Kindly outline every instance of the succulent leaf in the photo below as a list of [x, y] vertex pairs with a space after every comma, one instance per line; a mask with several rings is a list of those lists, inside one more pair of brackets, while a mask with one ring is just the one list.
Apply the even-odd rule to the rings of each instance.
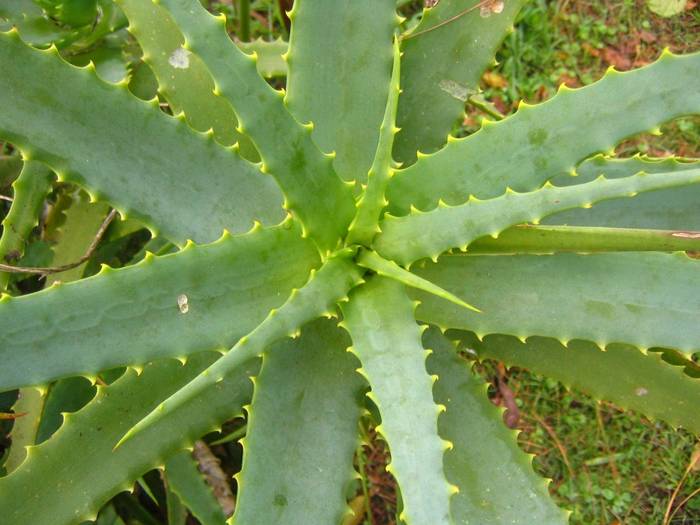
[[185, 450], [171, 455], [165, 463], [165, 471], [168, 489], [177, 495], [179, 499], [192, 513], [202, 525], [225, 525], [226, 518], [210, 487], [206, 483], [195, 462], [190, 451]]
[[314, 126], [312, 136], [323, 151], [336, 153], [333, 164], [339, 176], [348, 181], [365, 182], [379, 138], [379, 130], [387, 98], [392, 56], [391, 39], [397, 25], [396, 4], [394, 0], [354, 0], [350, 2], [338, 2], [323, 0], [297, 0], [291, 13], [292, 25], [289, 50], [285, 57], [289, 67], [286, 101], [292, 114], [301, 122], [313, 122]]
[[346, 249], [335, 253], [317, 272], [312, 271], [309, 281], [299, 289], [293, 289], [284, 304], [277, 309], [272, 309], [266, 318], [248, 334], [240, 338], [233, 348], [197, 378], [162, 403], [129, 431], [121, 440], [120, 444], [129, 440], [179, 407], [195, 400], [205, 391], [211, 390], [225, 377], [253, 358], [261, 355], [271, 344], [288, 337], [296, 337], [303, 325], [319, 317], [334, 315], [335, 303], [346, 297], [348, 292], [354, 287], [363, 282], [361, 275], [351, 258], [354, 254], [352, 250]]
[[[0, 64], [7, 65], [7, 74], [0, 76], [0, 136], [14, 143], [28, 160], [41, 160], [57, 173], [59, 180], [74, 182], [86, 188], [93, 198], [108, 201], [122, 213], [139, 219], [171, 240], [183, 244], [189, 238], [203, 243], [216, 239], [225, 228], [235, 233], [248, 230], [255, 219], [267, 224], [280, 222], [283, 217], [281, 193], [272, 179], [262, 175], [257, 167], [203, 135], [196, 134], [184, 123], [170, 117], [131, 95], [125, 85], [112, 85], [99, 80], [90, 67], [79, 69], [63, 61], [53, 48], [43, 51], [30, 48], [20, 40], [16, 31], [0, 34]], [[63, 110], [44, 112], [42, 104]], [[109, 133], [98, 132], [104, 126], [109, 126]]]
[[425, 345], [433, 350], [427, 361], [428, 370], [439, 378], [434, 387], [436, 401], [445, 405], [446, 411], [439, 418], [439, 434], [454, 445], [445, 455], [445, 469], [448, 479], [461, 490], [451, 499], [451, 510], [455, 524], [464, 525], [475, 523], [482, 525], [529, 525], [535, 523], [543, 525], [562, 525], [568, 523], [567, 513], [555, 505], [549, 496], [546, 481], [536, 475], [531, 466], [532, 458], [519, 449], [516, 439], [516, 432], [507, 428], [503, 422], [501, 412], [487, 397], [487, 385], [471, 371], [466, 361], [458, 356], [452, 343], [432, 327], [424, 336]]
[[[340, 523], [347, 510], [346, 491], [351, 480], [358, 475], [353, 469], [353, 455], [358, 443], [359, 402], [365, 383], [355, 371], [359, 364], [346, 350], [350, 343], [346, 333], [338, 328], [333, 320], [318, 320], [304, 327], [299, 338], [280, 342], [264, 354], [260, 375], [256, 377], [253, 401], [249, 411], [248, 432], [243, 440], [244, 452], [243, 468], [238, 478], [240, 491], [236, 512], [231, 522], [236, 525]], [[279, 464], [284, 464], [286, 468], [279, 470]], [[276, 470], [278, 475], [269, 475]]]
[[649, 130], [676, 117], [700, 112], [700, 91], [687, 89], [700, 74], [700, 53], [678, 56], [667, 53], [654, 64], [624, 74], [611, 70], [598, 82], [577, 90], [562, 88], [556, 97], [536, 106], [522, 105], [514, 116], [496, 123], [487, 123], [474, 135], [452, 141], [440, 152], [425, 157], [404, 170], [399, 170], [389, 183], [388, 194], [391, 212], [400, 215], [408, 213], [412, 205], [422, 210], [435, 208], [440, 200], [452, 205], [462, 204], [472, 193], [476, 198], [487, 199], [501, 195], [508, 186], [519, 192], [531, 192], [553, 177], [572, 172], [578, 163], [595, 153], [609, 151], [621, 140], [636, 133]]
[[500, 334], [487, 336], [481, 341], [471, 333], [461, 333], [459, 337], [464, 345], [477, 351], [481, 357], [500, 360], [511, 366], [517, 366], [554, 378], [571, 388], [577, 388], [597, 398], [608, 400], [623, 408], [632, 409], [655, 419], [663, 420], [675, 426], [680, 426], [700, 435], [700, 421], [697, 416], [697, 408], [700, 402], [700, 379], [684, 372], [683, 367], [665, 362], [663, 353], [658, 351], [643, 352], [629, 345], [611, 344], [603, 352], [597, 345], [583, 341], [573, 341], [566, 347], [556, 340], [550, 338], [536, 337], [528, 338], [524, 344], [516, 338]]
[[[191, 445], [195, 439], [208, 432], [216, 425], [241, 413], [241, 406], [250, 399], [252, 387], [248, 376], [256, 372], [258, 365], [256, 360], [251, 361], [202, 396], [172, 413], [139, 437], [114, 451], [114, 446], [126, 430], [166, 397], [204, 369], [215, 357], [210, 353], [192, 356], [186, 365], [170, 359], [147, 365], [139, 376], [131, 367], [119, 380], [107, 387], [98, 387], [96, 398], [76, 414], [66, 414], [63, 426], [49, 441], [29, 449], [27, 459], [10, 475], [0, 479], [0, 507], [7, 523], [30, 523], [37, 525], [71, 524], [94, 518], [102, 505], [119, 492], [130, 489], [137, 478], [152, 468], [161, 467], [169, 456]], [[45, 481], [28, 493], [26, 489], [37, 477]]]
[[215, 79], [217, 92], [230, 101], [237, 115], [242, 132], [251, 138], [262, 158], [263, 171], [272, 175], [285, 193], [285, 206], [295, 214], [322, 251], [334, 249], [352, 218], [354, 203], [351, 190], [334, 172], [331, 159], [322, 154], [311, 138], [311, 131], [296, 121], [286, 108], [280, 93], [271, 88], [257, 72], [254, 59], [239, 49], [231, 40], [226, 32], [224, 19], [211, 16], [198, 0], [160, 0], [161, 4], [168, 10], [180, 27], [187, 41], [187, 49], [201, 58]]
[[376, 275], [352, 293], [349, 302], [342, 307], [345, 319], [342, 324], [349, 332], [353, 341], [352, 351], [359, 359], [362, 365], [360, 371], [367, 379], [371, 387], [369, 396], [379, 409], [382, 423], [376, 428], [390, 446], [391, 460], [387, 470], [393, 474], [400, 486], [403, 505], [401, 517], [408, 525], [451, 525], [449, 501], [455, 489], [446, 480], [443, 465], [443, 455], [449, 445], [438, 436], [437, 425], [438, 415], [444, 407], [434, 404], [432, 391], [434, 379], [426, 371], [425, 360], [429, 352], [422, 348], [421, 331], [414, 318], [414, 305], [407, 296], [402, 284]]
[[[271, 309], [280, 305], [292, 289], [306, 282], [310, 271], [319, 263], [316, 250], [310, 241], [301, 239], [297, 230], [283, 226], [235, 237], [226, 237], [208, 246], [192, 246], [178, 253], [161, 257], [148, 257], [139, 264], [118, 270], [105, 269], [98, 275], [78, 282], [60, 285], [29, 296], [14, 298], [0, 305], [0, 325], [8, 328], [0, 331], [0, 390], [9, 390], [18, 386], [42, 384], [53, 379], [78, 374], [93, 375], [102, 370], [123, 365], [139, 365], [159, 357], [184, 358], [193, 352], [227, 348], [260, 323]], [[124, 345], [124, 338], [128, 333], [129, 345]]]
[[485, 2], [477, 0], [440, 0], [434, 7], [425, 9], [420, 23], [409, 33], [404, 35], [402, 48], [403, 52], [401, 85], [403, 90], [399, 103], [398, 125], [401, 129], [396, 139], [395, 154], [397, 160], [411, 164], [416, 158], [417, 151], [430, 154], [444, 145], [455, 124], [464, 114], [465, 103], [470, 96], [477, 93], [482, 73], [492, 61], [497, 48], [508, 32], [512, 31], [514, 19], [526, 0], [507, 0], [501, 12], [488, 17], [483, 17], [480, 5]]
[[[648, 228], [674, 230], [700, 230], [700, 210], [697, 205], [700, 200], [700, 185], [662, 190], [641, 194], [631, 201], [626, 199], [601, 202], [588, 209], [577, 209], [555, 214], [544, 219], [541, 223], [554, 225], [563, 224], [582, 226], [612, 226], [628, 228]], [[572, 177], [566, 175], [557, 177], [552, 181], [556, 185], [566, 186], [590, 181], [603, 174], [608, 178], [623, 178], [642, 171], [646, 173], [668, 173], [691, 170], [700, 168], [700, 161], [688, 159], [655, 159], [643, 157], [637, 157], [622, 159], [609, 158], [599, 155], [581, 164], [576, 170], [578, 176]]]
[[400, 217], [387, 216], [380, 225], [382, 232], [375, 238], [374, 247], [379, 254], [406, 266], [423, 257], [434, 258], [449, 249], [458, 248], [466, 251], [470, 242], [484, 235], [498, 236], [504, 229], [515, 224], [527, 222], [537, 223], [542, 217], [556, 212], [578, 207], [587, 207], [601, 200], [634, 196], [641, 192], [691, 185], [700, 182], [700, 169], [671, 173], [639, 174], [617, 179], [606, 179], [602, 176], [594, 181], [575, 186], [559, 187], [547, 183], [543, 188], [527, 193], [516, 193], [511, 190], [499, 197], [483, 201], [473, 198], [461, 206], [442, 205], [430, 212], [414, 211], [411, 215]]
[[442, 327], [458, 328], [473, 331], [481, 336], [499, 333], [524, 338], [535, 335], [555, 338], [566, 343], [574, 339], [588, 340], [603, 348], [610, 343], [626, 343], [641, 348], [666, 347], [689, 353], [700, 348], [700, 326], [697, 322], [700, 303], [695, 287], [688, 284], [697, 282], [700, 262], [680, 254], [644, 253], [629, 252], [591, 255], [561, 254], [557, 255], [487, 256], [444, 256], [439, 261], [414, 270], [418, 275], [459, 296], [468, 296], [483, 312], [477, 315], [429, 294], [414, 292], [422, 302], [417, 311], [417, 319]]
[[[14, 265], [24, 253], [25, 245], [33, 228], [37, 225], [41, 207], [51, 188], [52, 177], [49, 168], [38, 162], [25, 162], [20, 174], [13, 184], [14, 198], [9, 212], [2, 221], [2, 235], [0, 239], [0, 263]], [[7, 290], [10, 274], [6, 272], [0, 272], [0, 290]]]

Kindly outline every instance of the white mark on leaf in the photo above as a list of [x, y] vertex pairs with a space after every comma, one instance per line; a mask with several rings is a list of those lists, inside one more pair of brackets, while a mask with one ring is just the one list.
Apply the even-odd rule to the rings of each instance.
[[185, 294], [180, 294], [177, 298], [177, 303], [179, 310], [182, 314], [184, 314], [188, 313], [189, 309], [188, 298]]
[[440, 89], [444, 91], [450, 95], [454, 98], [461, 101], [467, 101], [470, 96], [475, 93], [475, 92], [466, 86], [460, 84], [452, 80], [444, 79], [439, 82]]
[[173, 67], [177, 69], [186, 69], [189, 67], [190, 63], [189, 55], [192, 53], [182, 47], [178, 47], [170, 56], [168, 59], [169, 64]]
[[638, 387], [635, 391], [635, 393], [638, 397], [642, 397], [647, 395], [649, 392], [646, 388], [642, 387]]
[[480, 12], [480, 16], [484, 18], [490, 17], [493, 14], [499, 14], [503, 12], [505, 4], [504, 0], [488, 0], [481, 5]]

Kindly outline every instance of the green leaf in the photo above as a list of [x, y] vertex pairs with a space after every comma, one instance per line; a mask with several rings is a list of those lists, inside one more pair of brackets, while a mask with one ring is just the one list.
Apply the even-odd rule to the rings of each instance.
[[[14, 198], [9, 212], [2, 221], [2, 235], [0, 239], [0, 263], [15, 265], [24, 253], [25, 246], [33, 229], [37, 225], [42, 205], [51, 188], [52, 175], [46, 166], [37, 162], [25, 162], [19, 177], [13, 184]], [[0, 290], [7, 289], [10, 273], [0, 272]]]
[[194, 459], [189, 451], [182, 451], [171, 456], [165, 463], [165, 473], [169, 490], [175, 493], [183, 504], [189, 509], [202, 525], [225, 525], [226, 519], [222, 510], [211, 489], [200, 472]]
[[210, 390], [227, 375], [252, 358], [259, 356], [272, 344], [285, 338], [298, 336], [302, 325], [322, 316], [330, 317], [335, 315], [335, 304], [339, 301], [346, 299], [349, 290], [363, 282], [360, 271], [351, 259], [354, 252], [350, 249], [345, 249], [335, 253], [318, 271], [312, 270], [308, 282], [299, 289], [293, 289], [284, 304], [277, 309], [272, 309], [264, 321], [260, 322], [249, 334], [240, 338], [234, 347], [207, 370], [175, 394], [166, 400], [128, 432], [122, 439], [120, 444], [129, 440], [162, 418], [171, 411]]
[[478, 312], [479, 310], [465, 302], [463, 300], [430, 282], [402, 268], [392, 261], [384, 259], [374, 252], [366, 250], [362, 250], [357, 258], [357, 264], [362, 267], [370, 269], [380, 275], [392, 279], [405, 285], [411, 287], [424, 291], [447, 300], [462, 307]]
[[[209, 72], [199, 57], [186, 55], [183, 46], [185, 41], [179, 29], [166, 10], [152, 1], [134, 0], [116, 0], [118, 4], [129, 19], [129, 31], [137, 40], [143, 52], [143, 59], [154, 72], [158, 80], [159, 92], [168, 102], [174, 114], [184, 112], [187, 123], [195, 130], [203, 132], [213, 129], [215, 139], [222, 144], [229, 145], [240, 142], [243, 137], [236, 131], [237, 120], [233, 109], [226, 99], [214, 93], [215, 84]], [[187, 59], [187, 67], [183, 67], [178, 61], [179, 53]], [[244, 153], [252, 149], [252, 144], [246, 144], [243, 149]], [[253, 156], [248, 158], [257, 158], [257, 153], [253, 150]]]
[[10, 434], [12, 441], [12, 445], [6, 458], [5, 457], [4, 467], [8, 473], [16, 469], [24, 460], [27, 455], [27, 448], [36, 443], [37, 435], [40, 423], [45, 400], [45, 392], [40, 389], [30, 387], [19, 389], [17, 402], [13, 406], [13, 411], [17, 414], [25, 414], [15, 420]]
[[302, 286], [312, 268], [319, 264], [317, 252], [310, 241], [301, 240], [297, 231], [287, 229], [289, 222], [284, 226], [240, 236], [224, 238], [210, 245], [189, 247], [175, 254], [156, 258], [150, 256], [140, 263], [123, 269], [113, 270], [104, 267], [100, 274], [78, 282], [61, 285], [27, 296], [4, 300], [0, 305], [0, 326], [7, 327], [0, 332], [0, 390], [42, 383], [61, 377], [79, 374], [93, 375], [102, 370], [126, 364], [137, 365], [159, 357], [184, 357], [197, 351], [227, 348], [261, 322], [272, 308], [279, 306], [295, 286]]
[[250, 55], [255, 54], [256, 58], [256, 66], [259, 74], [266, 78], [286, 77], [288, 74], [288, 68], [287, 63], [283, 57], [288, 50], [288, 43], [280, 38], [273, 41], [267, 41], [260, 38], [253, 41], [237, 43], [238, 47], [246, 53]]
[[187, 510], [178, 495], [171, 490], [169, 486], [165, 485], [166, 495], [167, 525], [186, 525], [186, 522], [188, 514]]
[[[30, 448], [27, 460], [12, 474], [0, 480], [0, 506], [8, 523], [30, 523], [34, 525], [54, 525], [58, 523], [77, 523], [95, 517], [99, 508], [117, 493], [131, 488], [135, 480], [148, 470], [162, 466], [165, 458], [191, 445], [193, 441], [223, 421], [240, 414], [242, 405], [250, 399], [252, 385], [248, 376], [255, 373], [258, 363], [251, 361], [205, 394], [176, 411], [136, 439], [114, 451], [114, 446], [123, 433], [164, 398], [184, 384], [214, 360], [214, 354], [207, 353], [194, 355], [185, 366], [173, 360], [165, 360], [146, 366], [140, 376], [131, 368], [110, 387], [99, 387], [95, 399], [78, 413], [66, 415], [62, 428], [49, 440], [39, 446]], [[34, 484], [35, 479], [42, 479], [42, 484]]]
[[[686, 188], [674, 188], [645, 193], [632, 200], [619, 200], [603, 202], [595, 205], [590, 209], [577, 209], [555, 214], [541, 221], [546, 224], [566, 224], [580, 226], [611, 226], [629, 228], [648, 228], [674, 230], [700, 230], [700, 209], [697, 204], [700, 200], [700, 185]], [[553, 184], [565, 186], [590, 181], [603, 174], [608, 178], [621, 178], [643, 171], [647, 173], [673, 172], [691, 170], [700, 168], [700, 162], [671, 159], [654, 159], [642, 157], [623, 159], [611, 159], [600, 155], [586, 161], [576, 169], [577, 177], [561, 176], [554, 179]]]
[[700, 232], [665, 230], [652, 230], [612, 228], [555, 226], [537, 226], [527, 224], [515, 226], [504, 231], [495, 239], [489, 236], [483, 237], [470, 244], [468, 250], [472, 254], [516, 254], [529, 253], [546, 254], [566, 252], [589, 253], [617, 251], [665, 251], [669, 252], [680, 251], [700, 251]]
[[635, 71], [621, 73], [611, 70], [598, 82], [580, 89], [561, 88], [558, 95], [544, 103], [533, 107], [523, 104], [515, 115], [497, 123], [487, 122], [479, 132], [463, 139], [454, 139], [441, 151], [418, 161], [411, 167], [399, 171], [391, 181], [388, 190], [391, 211], [395, 214], [408, 214], [411, 204], [422, 210], [433, 209], [441, 198], [449, 205], [461, 204], [472, 194], [481, 200], [503, 195], [507, 185], [519, 192], [532, 191], [553, 177], [572, 172], [582, 160], [598, 152], [609, 151], [621, 140], [639, 132], [650, 130], [662, 123], [679, 116], [700, 113], [700, 92], [687, 89], [700, 74], [700, 53], [678, 56], [665, 53], [657, 62]]
[[458, 328], [473, 331], [481, 336], [498, 333], [524, 338], [535, 335], [550, 337], [566, 342], [576, 338], [591, 341], [603, 347], [611, 343], [627, 343], [641, 348], [668, 347], [688, 353], [700, 349], [700, 325], [697, 321], [700, 309], [697, 279], [700, 263], [681, 254], [639, 253], [595, 254], [594, 255], [452, 256], [442, 256], [437, 264], [429, 264], [414, 270], [418, 275], [459, 296], [469, 296], [483, 311], [478, 315], [426, 293], [418, 293], [421, 303], [417, 310], [418, 319], [446, 328]]
[[446, 406], [446, 411], [439, 418], [439, 434], [454, 446], [445, 453], [445, 469], [448, 479], [461, 490], [451, 499], [451, 510], [455, 524], [464, 525], [477, 523], [481, 525], [562, 525], [568, 523], [567, 513], [556, 506], [549, 496], [546, 481], [535, 474], [531, 464], [532, 458], [519, 449], [515, 431], [508, 429], [502, 421], [502, 410], [493, 405], [487, 395], [487, 385], [472, 372], [466, 361], [458, 356], [451, 342], [433, 327], [424, 336], [425, 346], [433, 350], [427, 361], [428, 370], [439, 378], [434, 387], [436, 401]]
[[391, 79], [384, 117], [379, 130], [379, 140], [373, 162], [367, 177], [367, 185], [358, 203], [355, 217], [349, 228], [347, 239], [347, 243], [357, 243], [369, 245], [376, 234], [380, 231], [378, 225], [382, 211], [388, 203], [385, 197], [386, 187], [390, 178], [394, 174], [392, 152], [395, 134], [398, 130], [395, 125], [397, 104], [400, 91], [400, 57], [399, 42], [394, 40], [394, 59]]
[[409, 525], [423, 525], [450, 524], [449, 500], [455, 489], [446, 480], [443, 468], [443, 457], [447, 445], [438, 435], [437, 425], [440, 408], [434, 403], [432, 390], [433, 378], [426, 372], [425, 361], [428, 354], [421, 345], [421, 330], [414, 320], [414, 305], [407, 296], [402, 284], [382, 277], [374, 277], [353, 292], [348, 303], [342, 307], [345, 319], [342, 324], [350, 333], [353, 343], [352, 351], [363, 363], [360, 371], [368, 380], [372, 391], [368, 395], [379, 409], [382, 421], [377, 430], [388, 443], [391, 454], [391, 462], [387, 468], [395, 477], [400, 487], [403, 504], [402, 519]]
[[594, 181], [576, 186], [556, 187], [548, 183], [541, 189], [528, 193], [516, 193], [509, 189], [504, 196], [482, 201], [471, 196], [467, 203], [454, 207], [441, 203], [439, 207], [429, 212], [414, 211], [411, 215], [400, 217], [386, 216], [381, 224], [382, 232], [375, 238], [374, 247], [378, 253], [401, 264], [406, 265], [424, 257], [434, 258], [449, 249], [456, 248], [466, 251], [471, 242], [484, 235], [496, 236], [507, 227], [520, 223], [529, 222], [537, 223], [544, 216], [560, 211], [577, 207], [588, 207], [601, 200], [634, 196], [638, 193], [658, 189], [684, 186], [700, 182], [700, 169], [671, 173], [641, 174], [619, 179], [606, 179], [602, 176]]
[[215, 79], [216, 91], [230, 101], [239, 119], [239, 128], [252, 139], [262, 158], [262, 170], [275, 178], [285, 194], [285, 206], [299, 218], [310, 235], [322, 250], [331, 250], [335, 248], [351, 220], [355, 209], [351, 189], [334, 173], [331, 158], [323, 155], [311, 139], [311, 129], [300, 125], [285, 108], [282, 92], [273, 90], [257, 72], [254, 59], [239, 49], [230, 39], [225, 29], [225, 17], [214, 17], [207, 12], [198, 0], [161, 0], [161, 4], [169, 11], [181, 29], [187, 41], [187, 48], [181, 52], [184, 56], [191, 51], [202, 59]]
[[244, 454], [243, 468], [238, 478], [240, 490], [236, 512], [232, 521], [235, 525], [258, 524], [324, 524], [339, 523], [348, 510], [346, 496], [349, 484], [357, 475], [353, 468], [353, 455], [358, 443], [358, 424], [360, 413], [360, 400], [365, 384], [356, 370], [360, 363], [345, 350], [350, 344], [349, 337], [332, 321], [322, 320], [303, 327], [300, 339], [280, 343], [265, 353], [261, 373], [256, 379], [252, 405], [249, 411], [248, 433], [243, 440]]
[[[46, 51], [35, 50], [22, 43], [15, 31], [0, 34], [0, 64], [12, 64], [0, 78], [0, 136], [15, 144], [26, 158], [44, 161], [55, 171], [59, 179], [74, 182], [87, 188], [93, 197], [110, 202], [125, 216], [132, 215], [172, 240], [181, 243], [190, 238], [199, 242], [213, 241], [224, 229], [239, 232], [249, 229], [254, 218], [266, 223], [279, 222], [283, 217], [280, 193], [273, 180], [261, 175], [257, 167], [239, 157], [235, 151], [222, 147], [209, 137], [196, 134], [181, 120], [173, 119], [157, 109], [157, 99], [150, 103], [140, 101], [130, 94], [125, 84], [113, 85], [99, 80], [90, 67], [82, 69], [69, 65], [57, 56], [54, 47]], [[98, 132], [108, 123], [109, 133]]]
[[558, 380], [570, 388], [577, 388], [597, 398], [608, 400], [621, 407], [635, 410], [653, 418], [665, 421], [675, 426], [682, 426], [696, 434], [700, 434], [700, 421], [697, 410], [700, 403], [700, 379], [691, 377], [684, 372], [682, 366], [675, 366], [664, 361], [662, 353], [654, 351], [643, 352], [629, 345], [616, 344], [608, 345], [604, 352], [594, 344], [583, 341], [573, 341], [566, 347], [556, 340], [542, 337], [531, 337], [524, 343], [515, 338], [503, 335], [490, 335], [479, 341], [472, 333], [459, 333], [464, 345], [477, 351], [481, 357], [504, 361], [507, 365], [522, 367]]
[[432, 152], [443, 146], [455, 123], [463, 117], [465, 103], [468, 97], [478, 91], [482, 73], [493, 60], [497, 48], [507, 33], [512, 30], [514, 19], [526, 0], [509, 0], [505, 2], [503, 12], [486, 17], [481, 16], [481, 2], [477, 0], [440, 0], [435, 7], [425, 9], [420, 23], [410, 32], [403, 37], [403, 51], [401, 84], [403, 92], [400, 98], [398, 124], [401, 130], [396, 139], [395, 155], [398, 160], [409, 163], [414, 161], [418, 150], [425, 153]]
[[379, 130], [389, 90], [392, 54], [391, 43], [393, 34], [398, 22], [394, 0], [354, 0], [350, 2], [338, 2], [323, 0], [297, 0], [290, 15], [292, 22], [289, 51], [286, 57], [289, 67], [287, 103], [294, 116], [301, 122], [314, 122], [313, 138], [323, 151], [335, 151], [334, 168], [344, 180], [365, 182], [379, 139]]
[[671, 17], [682, 13], [686, 8], [687, 0], [647, 0], [647, 4], [650, 10], [659, 15], [665, 17]]

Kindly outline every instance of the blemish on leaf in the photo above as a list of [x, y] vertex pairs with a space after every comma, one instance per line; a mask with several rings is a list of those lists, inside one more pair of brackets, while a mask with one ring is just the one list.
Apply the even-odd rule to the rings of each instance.
[[439, 82], [440, 89], [447, 93], [451, 96], [456, 99], [464, 102], [468, 100], [469, 96], [470, 96], [476, 92], [466, 86], [462, 85], [455, 81], [447, 79], [444, 79]]
[[169, 64], [173, 67], [177, 69], [186, 69], [189, 67], [190, 63], [189, 55], [192, 53], [182, 47], [177, 47], [179, 48], [175, 49], [168, 59]]
[[546, 130], [542, 128], [538, 128], [533, 130], [528, 133], [528, 139], [530, 144], [538, 146], [543, 144], [547, 138], [548, 134]]
[[179, 294], [177, 298], [177, 303], [179, 311], [183, 314], [184, 314], [188, 313], [189, 309], [188, 299], [187, 295], [183, 294]]
[[499, 14], [503, 12], [505, 4], [504, 0], [489, 0], [482, 5], [481, 6], [480, 11], [480, 15], [483, 19], [489, 17], [493, 14]]
[[288, 502], [287, 498], [283, 495], [281, 494], [276, 494], [273, 501], [274, 505], [283, 507], [287, 506]]
[[635, 395], [639, 396], [637, 397], [642, 397], [648, 395], [649, 391], [646, 388], [642, 387], [637, 387], [639, 388], [635, 389]]
[[671, 237], [690, 239], [700, 239], [700, 232], [689, 232], [679, 231], [681, 232], [675, 232], [671, 233]]

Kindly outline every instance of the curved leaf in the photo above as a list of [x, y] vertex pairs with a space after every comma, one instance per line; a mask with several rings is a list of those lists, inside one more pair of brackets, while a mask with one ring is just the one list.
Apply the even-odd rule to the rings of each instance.
[[545, 480], [538, 477], [532, 469], [531, 457], [518, 448], [515, 431], [508, 429], [502, 421], [502, 411], [493, 405], [487, 395], [487, 385], [472, 372], [466, 361], [458, 356], [451, 342], [442, 335], [433, 327], [424, 336], [425, 345], [433, 350], [427, 361], [428, 370], [439, 378], [434, 387], [436, 401], [444, 404], [447, 410], [439, 418], [439, 434], [454, 445], [445, 455], [445, 469], [447, 477], [461, 490], [451, 499], [451, 510], [456, 525], [478, 524], [483, 525], [562, 525], [568, 522], [567, 513], [557, 507], [550, 498]]
[[621, 140], [636, 133], [649, 130], [676, 117], [700, 112], [700, 91], [688, 90], [700, 73], [700, 53], [678, 56], [665, 53], [658, 61], [646, 67], [625, 74], [610, 70], [603, 79], [589, 86], [575, 90], [563, 87], [557, 96], [537, 106], [522, 105], [514, 116], [497, 123], [488, 123], [477, 133], [462, 139], [455, 139], [441, 151], [418, 161], [392, 178], [388, 190], [391, 212], [398, 215], [407, 214], [412, 204], [421, 210], [434, 209], [440, 199], [451, 205], [461, 204], [472, 194], [481, 200], [503, 195], [507, 185], [520, 192], [532, 191], [553, 177], [572, 172], [578, 163], [597, 152], [609, 151]]
[[411, 215], [400, 217], [387, 216], [381, 224], [382, 232], [375, 239], [374, 248], [382, 255], [405, 265], [424, 257], [434, 258], [451, 248], [459, 248], [466, 252], [470, 242], [487, 234], [495, 237], [506, 228], [515, 224], [527, 222], [537, 223], [544, 216], [560, 211], [577, 207], [587, 207], [598, 201], [617, 198], [634, 196], [641, 192], [673, 187], [680, 187], [700, 182], [700, 169], [670, 173], [640, 174], [618, 179], [606, 179], [601, 177], [591, 182], [575, 186], [556, 187], [548, 183], [541, 189], [528, 193], [517, 193], [509, 191], [501, 197], [483, 201], [471, 197], [467, 203], [454, 207], [442, 204], [435, 210], [428, 212], [414, 211]]
[[694, 378], [684, 373], [682, 366], [675, 366], [664, 361], [662, 352], [653, 351], [643, 352], [631, 346], [618, 344], [608, 345], [604, 352], [595, 344], [583, 341], [573, 341], [566, 347], [554, 339], [533, 336], [524, 343], [513, 337], [498, 334], [484, 337], [482, 342], [471, 333], [461, 333], [460, 337], [465, 345], [477, 351], [481, 357], [500, 360], [511, 366], [518, 366], [555, 379], [572, 388], [577, 388], [597, 398], [609, 400], [621, 407], [635, 410], [653, 418], [665, 421], [675, 426], [682, 426], [696, 434], [700, 434], [700, 420], [697, 409], [700, 404], [700, 378]]
[[[319, 263], [317, 253], [312, 243], [299, 239], [298, 232], [282, 226], [241, 236], [224, 238], [208, 246], [191, 246], [175, 254], [156, 258], [152, 256], [133, 266], [116, 270], [105, 268], [96, 276], [73, 283], [53, 287], [38, 293], [5, 300], [0, 303], [0, 351], [0, 390], [42, 383], [61, 377], [79, 374], [95, 375], [99, 371], [126, 364], [137, 365], [159, 357], [184, 357], [197, 351], [227, 348], [262, 321], [271, 309], [280, 305], [294, 287], [305, 283], [311, 269]], [[184, 305], [179, 304], [179, 296], [184, 297]]]
[[[203, 243], [216, 239], [225, 228], [238, 233], [249, 229], [254, 219], [267, 223], [278, 223], [283, 217], [281, 194], [274, 181], [261, 175], [257, 167], [239, 157], [235, 151], [222, 147], [209, 137], [195, 133], [183, 121], [171, 118], [157, 109], [157, 100], [147, 104], [131, 95], [125, 84], [113, 85], [100, 81], [90, 66], [82, 69], [71, 66], [58, 57], [54, 47], [45, 51], [33, 49], [21, 42], [16, 31], [0, 34], [0, 64], [7, 70], [0, 78], [0, 136], [15, 144], [27, 158], [41, 160], [55, 171], [59, 179], [74, 182], [87, 188], [93, 197], [110, 202], [125, 216], [132, 215], [175, 242], [184, 243], [189, 238]], [[105, 126], [109, 126], [109, 133], [99, 132]]]

